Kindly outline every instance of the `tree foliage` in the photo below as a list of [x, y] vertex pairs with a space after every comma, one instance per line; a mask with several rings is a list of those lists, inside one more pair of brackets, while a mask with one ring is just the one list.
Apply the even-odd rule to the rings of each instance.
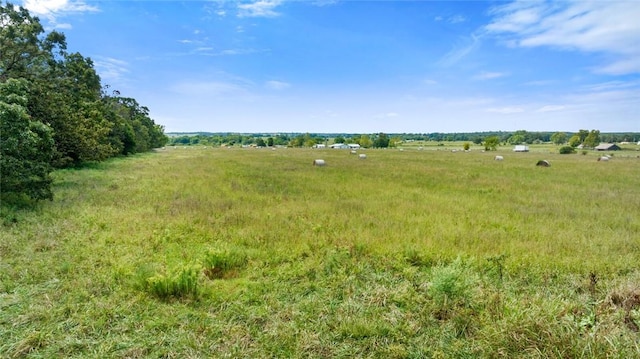
[[[46, 34], [37, 17], [33, 17], [26, 9], [7, 3], [0, 6], [0, 83], [3, 87], [2, 113], [3, 125], [2, 139], [4, 144], [14, 145], [18, 141], [26, 148], [22, 157], [16, 156], [9, 147], [3, 147], [2, 173], [25, 171], [35, 173], [32, 177], [22, 175], [22, 183], [29, 183], [30, 196], [37, 199], [50, 198], [50, 180], [43, 174], [51, 169], [46, 166], [62, 167], [78, 165], [88, 161], [99, 161], [115, 156], [132, 154], [163, 146], [167, 141], [163, 127], [156, 124], [149, 116], [149, 110], [131, 98], [121, 97], [116, 90], [112, 95], [107, 95], [92, 60], [77, 53], [68, 53], [65, 35], [56, 31]], [[0, 191], [25, 191], [15, 183], [11, 185], [3, 179], [3, 186]], [[33, 160], [30, 148], [47, 148]]]
[[500, 142], [500, 138], [497, 136], [490, 136], [486, 138], [485, 139], [484, 144], [485, 150], [489, 151], [490, 150], [496, 150]]
[[567, 134], [564, 132], [556, 132], [551, 136], [551, 140], [554, 144], [559, 145], [564, 144], [567, 140]]
[[24, 194], [33, 199], [52, 199], [53, 197], [50, 186], [52, 182], [50, 175], [52, 168], [50, 164], [53, 153], [54, 145], [50, 127], [40, 122], [31, 120], [25, 108], [27, 101], [27, 80], [10, 79], [5, 82], [0, 82], [0, 189], [2, 193]]

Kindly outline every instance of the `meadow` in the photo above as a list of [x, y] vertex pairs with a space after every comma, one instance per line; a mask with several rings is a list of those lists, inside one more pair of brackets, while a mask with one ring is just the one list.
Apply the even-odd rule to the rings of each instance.
[[[273, 358], [640, 358], [640, 159], [633, 149], [617, 152], [609, 162], [598, 162], [596, 153], [560, 155], [554, 146], [533, 146], [530, 153], [513, 153], [507, 148], [486, 152], [475, 146], [470, 152], [413, 144], [401, 149], [363, 150], [364, 160], [344, 149], [170, 148], [54, 173], [54, 201], [41, 202], [34, 208], [3, 207], [0, 239], [0, 357], [5, 358], [209, 358], [240, 357]], [[551, 168], [535, 167], [536, 161], [549, 159]], [[327, 166], [312, 166], [313, 159], [324, 159]], [[504, 155], [504, 161], [494, 161], [495, 154]]]

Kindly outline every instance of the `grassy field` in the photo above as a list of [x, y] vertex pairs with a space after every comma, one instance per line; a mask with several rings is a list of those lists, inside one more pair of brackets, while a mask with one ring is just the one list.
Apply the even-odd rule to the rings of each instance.
[[[356, 357], [393, 358], [550, 358], [640, 358], [640, 161], [635, 150], [620, 151], [609, 162], [597, 162], [597, 154], [558, 155], [553, 147], [533, 147], [529, 153], [483, 152], [476, 146], [468, 154], [448, 146], [423, 148], [412, 145], [403, 149], [365, 150], [366, 160], [345, 150], [168, 148], [155, 153], [105, 162], [80, 169], [55, 172], [55, 200], [31, 209], [10, 208], [3, 204], [0, 232], [0, 357], [188, 358], [235, 357], [311, 358]], [[541, 158], [551, 161], [549, 169], [534, 166]], [[325, 159], [326, 167], [311, 166], [313, 159]], [[504, 161], [493, 161], [496, 154], [504, 155]]]

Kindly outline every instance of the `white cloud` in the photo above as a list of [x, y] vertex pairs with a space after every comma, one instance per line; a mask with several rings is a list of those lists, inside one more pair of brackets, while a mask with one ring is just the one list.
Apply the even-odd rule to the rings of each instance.
[[268, 81], [265, 83], [265, 87], [269, 88], [267, 89], [278, 90], [283, 90], [288, 88], [291, 87], [291, 84], [285, 82], [277, 81]]
[[274, 9], [281, 4], [281, 0], [260, 0], [249, 3], [238, 4], [238, 17], [275, 17], [281, 15]]
[[473, 77], [474, 80], [487, 80], [494, 79], [506, 76], [507, 75], [506, 73], [496, 72], [481, 72], [481, 73]]
[[635, 1], [596, 1], [594, 2], [516, 2], [494, 8], [490, 13], [495, 16], [491, 23], [484, 28], [487, 32], [497, 34], [507, 34], [510, 38], [506, 40], [515, 46], [528, 47], [548, 46], [564, 50], [572, 50], [609, 54], [610, 62], [592, 71], [614, 75], [640, 73], [640, 11], [640, 7]]
[[54, 28], [70, 29], [71, 25], [67, 23], [57, 24], [57, 18], [76, 13], [95, 12], [99, 11], [99, 8], [95, 6], [86, 4], [83, 0], [24, 0], [23, 6], [32, 13], [40, 17], [45, 18], [49, 21]]
[[455, 15], [451, 17], [448, 20], [451, 24], [455, 24], [465, 22], [466, 20], [467, 19], [463, 16], [461, 15]]

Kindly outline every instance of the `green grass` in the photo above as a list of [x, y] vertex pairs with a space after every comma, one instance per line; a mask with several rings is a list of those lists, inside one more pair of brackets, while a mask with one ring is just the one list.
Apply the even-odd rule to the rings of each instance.
[[[618, 152], [610, 162], [596, 162], [597, 153], [561, 155], [549, 147], [532, 147], [530, 153], [511, 153], [511, 147], [484, 153], [475, 145], [469, 154], [440, 148], [368, 150], [366, 161], [341, 150], [180, 148], [109, 161], [82, 169], [55, 171], [55, 201], [41, 203], [35, 208], [10, 208], [3, 203], [0, 243], [0, 357], [131, 357], [382, 357], [387, 358], [496, 357], [640, 357], [640, 176], [640, 161], [631, 150]], [[540, 158], [551, 161], [550, 169], [534, 166]], [[311, 166], [317, 157], [326, 160], [326, 167]], [[492, 160], [496, 153], [506, 157], [502, 162]]]

